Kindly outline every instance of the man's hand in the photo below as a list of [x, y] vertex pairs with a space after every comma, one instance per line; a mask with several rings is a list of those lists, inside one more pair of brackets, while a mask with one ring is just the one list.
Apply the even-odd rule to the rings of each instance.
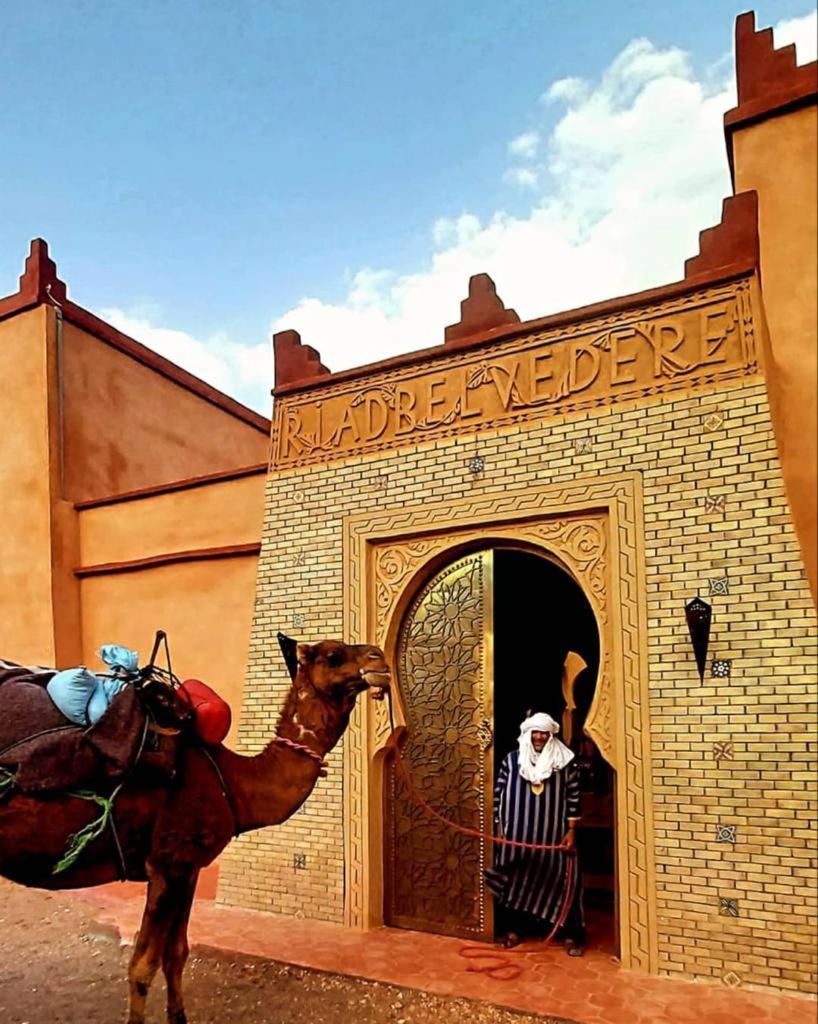
[[561, 846], [567, 850], [574, 850], [576, 847], [576, 835], [574, 826], [570, 826], [564, 837]]

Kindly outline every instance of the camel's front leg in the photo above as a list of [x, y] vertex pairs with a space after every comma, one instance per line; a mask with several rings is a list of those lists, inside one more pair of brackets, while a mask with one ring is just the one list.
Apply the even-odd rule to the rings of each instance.
[[186, 1024], [187, 1020], [184, 1008], [182, 989], [182, 976], [189, 953], [188, 936], [188, 925], [199, 872], [195, 871], [179, 885], [182, 891], [174, 920], [168, 934], [163, 957], [163, 968], [167, 985], [167, 1014], [168, 1024]]
[[179, 886], [167, 872], [149, 866], [147, 900], [129, 969], [130, 995], [130, 1006], [128, 1024], [144, 1024], [146, 999], [152, 982], [163, 956], [169, 931], [173, 923], [180, 900]]

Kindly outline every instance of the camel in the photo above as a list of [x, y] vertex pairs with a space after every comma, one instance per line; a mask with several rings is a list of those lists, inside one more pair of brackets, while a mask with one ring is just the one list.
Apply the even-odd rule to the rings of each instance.
[[186, 1024], [181, 978], [188, 955], [188, 923], [200, 870], [213, 862], [236, 835], [284, 822], [302, 806], [325, 771], [324, 756], [334, 748], [346, 728], [358, 694], [370, 688], [374, 697], [382, 699], [390, 683], [389, 667], [378, 647], [325, 641], [312, 645], [298, 644], [295, 676], [276, 726], [274, 738], [256, 756], [242, 756], [224, 747], [185, 746], [179, 781], [172, 789], [142, 785], [137, 772], [122, 790], [115, 804], [116, 830], [123, 856], [119, 858], [111, 835], [94, 840], [66, 873], [55, 876], [52, 869], [65, 850], [67, 837], [87, 825], [97, 811], [85, 801], [66, 795], [40, 800], [17, 793], [0, 801], [0, 874], [22, 885], [45, 889], [83, 888], [121, 879], [123, 862], [128, 880], [148, 882], [146, 905], [129, 966], [129, 1024], [144, 1024], [147, 994], [160, 965], [167, 981], [167, 1024]]

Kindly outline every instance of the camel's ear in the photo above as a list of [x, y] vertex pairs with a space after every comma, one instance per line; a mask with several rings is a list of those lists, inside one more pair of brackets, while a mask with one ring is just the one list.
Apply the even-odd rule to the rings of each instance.
[[297, 660], [300, 665], [308, 665], [313, 659], [314, 649], [311, 645], [300, 643], [296, 647], [297, 655]]

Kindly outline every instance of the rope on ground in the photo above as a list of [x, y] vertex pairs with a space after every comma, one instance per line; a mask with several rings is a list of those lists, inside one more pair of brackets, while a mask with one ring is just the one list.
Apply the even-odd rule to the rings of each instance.
[[[460, 947], [459, 955], [465, 959], [475, 961], [466, 968], [468, 972], [484, 974], [496, 980], [505, 981], [515, 981], [523, 973], [524, 967], [509, 961], [510, 956], [536, 956], [542, 953], [542, 949], [494, 949], [476, 945]], [[565, 894], [562, 906], [550, 933], [541, 941], [546, 947], [565, 923], [575, 895], [576, 883], [576, 862], [570, 859], [566, 865]]]

